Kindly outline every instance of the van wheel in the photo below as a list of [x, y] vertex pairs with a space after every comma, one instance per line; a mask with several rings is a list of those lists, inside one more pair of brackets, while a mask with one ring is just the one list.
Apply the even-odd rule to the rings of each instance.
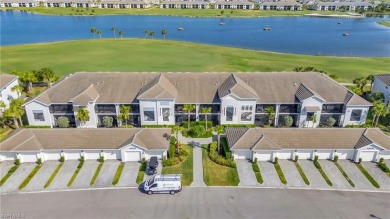
[[150, 191], [147, 191], [148, 196], [149, 195], [152, 195], [153, 194], [152, 191], [148, 190]]
[[171, 190], [173, 191], [170, 191], [170, 194], [173, 195], [175, 194], [175, 191]]

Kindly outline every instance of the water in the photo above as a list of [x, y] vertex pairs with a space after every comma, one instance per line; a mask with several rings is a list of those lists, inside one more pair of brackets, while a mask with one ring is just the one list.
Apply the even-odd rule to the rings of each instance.
[[[390, 53], [390, 29], [375, 22], [384, 18], [345, 19], [329, 18], [294, 17], [239, 18], [195, 18], [160, 16], [58, 16], [40, 15], [17, 11], [0, 11], [1, 19], [1, 38], [0, 45], [11, 45], [94, 38], [89, 29], [95, 27], [102, 32], [102, 38], [114, 37], [110, 27], [115, 25], [117, 32], [123, 29], [124, 37], [137, 38], [145, 38], [144, 30], [155, 31], [155, 39], [162, 39], [161, 31], [164, 27], [167, 31], [167, 39], [227, 46], [259, 50], [314, 55], [373, 57], [388, 57]], [[262, 31], [265, 26], [271, 27], [272, 31]], [[177, 27], [183, 27], [184, 31], [178, 31]], [[341, 36], [347, 32], [350, 36]], [[222, 21], [226, 25], [219, 25]]]

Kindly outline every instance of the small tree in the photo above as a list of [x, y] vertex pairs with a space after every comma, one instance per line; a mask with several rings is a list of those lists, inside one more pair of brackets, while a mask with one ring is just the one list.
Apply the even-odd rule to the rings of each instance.
[[175, 146], [176, 150], [176, 153], [179, 154], [179, 143], [178, 134], [180, 131], [180, 127], [176, 125], [172, 127], [172, 133], [175, 134], [176, 138], [176, 142]]
[[333, 127], [335, 125], [336, 121], [337, 120], [332, 117], [329, 117], [326, 121], [326, 126], [329, 127]]
[[59, 76], [55, 74], [53, 70], [51, 68], [45, 67], [41, 69], [40, 69], [37, 74], [41, 76], [41, 77], [47, 81], [48, 87], [51, 87], [52, 83], [56, 82], [59, 78]]
[[109, 128], [111, 128], [113, 125], [113, 117], [109, 116], [104, 116], [102, 122], [104, 126], [104, 127]]
[[118, 119], [121, 123], [124, 119], [125, 123], [126, 127], [127, 125], [127, 121], [130, 117], [129, 112], [130, 114], [131, 107], [126, 105], [121, 105], [120, 109], [120, 113], [118, 117]]
[[275, 118], [275, 111], [273, 107], [271, 106], [269, 106], [265, 108], [265, 110], [268, 114], [268, 124], [270, 125], [274, 122], [272, 122]]
[[4, 113], [6, 108], [6, 105], [4, 101], [0, 100], [0, 106], [1, 116], [2, 124], [2, 128], [5, 129], [5, 117]]
[[161, 32], [162, 35], [165, 41], [166, 38], [167, 30], [165, 29], [164, 28]]
[[118, 34], [120, 35], [120, 38], [123, 38], [123, 30], [119, 30]]
[[374, 75], [368, 75], [366, 78], [366, 80], [370, 81], [370, 92], [372, 92], [373, 82], [374, 84], [375, 79]]
[[385, 98], [383, 93], [379, 92], [373, 92], [369, 95], [369, 99], [373, 102], [376, 101], [380, 101], [384, 102]]
[[57, 123], [60, 128], [68, 128], [69, 126], [69, 119], [67, 117], [63, 116], [62, 116], [57, 119]]
[[223, 10], [220, 12], [222, 17], [224, 15], [224, 11]]
[[97, 34], [98, 34], [100, 39], [101, 39], [102, 31], [101, 30], [97, 30]]
[[363, 94], [364, 90], [364, 87], [367, 83], [367, 79], [364, 77], [359, 77], [354, 79], [353, 78], [353, 82], [356, 86], [357, 87], [359, 88], [362, 94]]
[[92, 27], [90, 30], [90, 31], [93, 35], [95, 39], [96, 38], [96, 34], [97, 30], [95, 27]]
[[217, 132], [218, 136], [218, 152], [220, 152], [220, 139], [221, 137], [219, 136], [225, 132], [225, 130], [224, 126], [220, 125], [217, 125], [215, 128], [215, 132]]
[[111, 27], [111, 31], [113, 31], [114, 37], [115, 39], [116, 37], [116, 28], [117, 27], [113, 26]]
[[207, 132], [208, 130], [208, 126], [207, 115], [212, 112], [210, 111], [212, 110], [211, 107], [203, 107], [205, 108], [201, 108], [200, 111], [203, 115], [204, 113], [205, 119], [205, 126]]
[[284, 119], [284, 125], [287, 127], [291, 127], [293, 123], [293, 118], [290, 116], [285, 116]]
[[85, 125], [86, 121], [89, 121], [90, 118], [88, 109], [85, 108], [87, 107], [82, 107], [80, 108], [76, 111], [77, 113], [76, 119], [80, 121], [81, 125]]
[[154, 33], [155, 32], [151, 31], [150, 30], [149, 35], [151, 38], [152, 40], [154, 37]]
[[149, 31], [148, 30], [144, 30], [145, 37], [147, 40], [148, 36]]
[[196, 108], [197, 107], [193, 104], [184, 104], [183, 109], [183, 111], [187, 111], [188, 115], [188, 122], [187, 127], [188, 125], [187, 129], [190, 129], [190, 115], [191, 111], [195, 110]]

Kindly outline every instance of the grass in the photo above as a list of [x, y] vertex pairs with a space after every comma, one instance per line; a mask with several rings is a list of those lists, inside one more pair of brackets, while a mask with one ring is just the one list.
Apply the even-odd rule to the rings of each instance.
[[20, 184], [19, 189], [20, 190], [24, 189], [35, 175], [39, 170], [42, 166], [42, 164], [38, 164], [30, 173], [22, 183]]
[[104, 164], [104, 162], [100, 162], [100, 163], [95, 172], [93, 177], [92, 178], [90, 182], [90, 186], [93, 186], [102, 168]]
[[387, 27], [390, 27], [390, 21], [379, 21], [376, 23], [383, 25]]
[[81, 169], [83, 167], [84, 161], [80, 161], [80, 162], [71, 178], [67, 185], [67, 187], [70, 187], [73, 183]]
[[5, 129], [1, 128], [0, 129], [0, 141], [4, 140], [14, 129], [11, 128], [7, 126], [5, 126]]
[[287, 183], [287, 181], [279, 164], [274, 164], [274, 166], [279, 177], [281, 182], [286, 185]]
[[207, 150], [207, 145], [206, 147], [202, 147], [202, 157], [203, 167], [204, 181], [207, 186], [237, 186], [239, 183], [239, 178], [238, 174], [237, 169], [229, 167], [219, 165], [214, 162], [209, 158]]
[[146, 169], [146, 162], [147, 161], [143, 160], [140, 167], [139, 166], [139, 170], [136, 180], [136, 182], [138, 185], [142, 183], [143, 181]]
[[[305, 10], [301, 11], [280, 11], [258, 10], [232, 10], [224, 9], [226, 10], [216, 9], [206, 9], [202, 10], [196, 9], [161, 9], [155, 6], [147, 9], [108, 9], [90, 8], [92, 9], [79, 8], [77, 13], [77, 8], [51, 8], [41, 7], [27, 8], [23, 8], [24, 11], [27, 11], [40, 14], [57, 15], [150, 15], [173, 16], [203, 17], [253, 17], [276, 16], [297, 16], [314, 13], [322, 14], [326, 15], [333, 14], [342, 14], [347, 15], [347, 12], [327, 11], [309, 11]], [[7, 8], [8, 10], [12, 9], [17, 10], [21, 8]], [[221, 16], [221, 11], [225, 11], [224, 16]]]
[[298, 162], [294, 162], [297, 169], [305, 183], [305, 184], [310, 185], [310, 182], [306, 176], [303, 170], [300, 166]]
[[115, 175], [113, 179], [112, 184], [115, 185], [118, 183], [120, 178], [125, 165], [126, 164], [122, 162], [118, 167]]
[[252, 163], [252, 168], [254, 172], [258, 183], [262, 184], [264, 182], [262, 177], [260, 167], [258, 166], [257, 159], [254, 160], [256, 161]]
[[372, 177], [362, 165], [363, 164], [356, 164], [356, 165], [358, 168], [363, 174], [370, 182], [373, 186], [379, 189], [380, 187], [380, 186], [376, 180]]
[[[388, 72], [388, 65], [390, 58], [369, 58], [317, 56], [276, 53], [202, 44], [165, 40], [139, 39], [110, 39], [97, 39], [35, 44], [8, 46], [0, 46], [1, 64], [0, 71], [4, 73], [14, 70], [21, 71], [29, 71], [33, 69], [39, 69], [43, 66], [50, 67], [61, 76], [80, 71], [87, 71], [92, 72], [101, 71], [140, 72], [230, 72], [263, 71], [292, 71], [295, 67], [304, 66], [312, 66], [338, 76], [340, 82], [351, 82], [353, 78], [363, 76]], [[56, 60], [48, 65], [47, 60]]]
[[49, 186], [54, 179], [55, 177], [58, 173], [62, 167], [64, 163], [62, 161], [57, 167], [50, 177], [47, 181], [44, 186], [45, 189]]
[[0, 188], [8, 179], [9, 178], [10, 178], [13, 173], [17, 170], [20, 165], [16, 165], [12, 167], [11, 167], [7, 173], [0, 181]]
[[322, 176], [329, 186], [333, 186], [332, 182], [331, 181], [323, 170], [319, 162], [318, 161], [314, 161], [313, 163], [317, 169], [318, 169]]
[[179, 164], [172, 166], [163, 167], [162, 172], [162, 174], [182, 174], [182, 185], [184, 186], [188, 186], [192, 183], [193, 179], [193, 147], [186, 144], [185, 148], [189, 153], [185, 161]]
[[338, 163], [339, 162], [334, 162], [334, 163], [342, 174], [346, 179], [352, 187], [355, 187], [355, 185], [352, 180], [351, 180], [347, 174], [343, 169]]

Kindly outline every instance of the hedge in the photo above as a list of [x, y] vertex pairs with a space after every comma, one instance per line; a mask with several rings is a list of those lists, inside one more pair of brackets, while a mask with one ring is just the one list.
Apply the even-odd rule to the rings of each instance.
[[298, 162], [296, 160], [295, 164], [298, 171], [305, 183], [305, 184], [310, 185], [310, 182], [303, 171]]
[[138, 185], [142, 183], [144, 178], [144, 176], [146, 169], [146, 163], [145, 159], [143, 159], [140, 168], [139, 166], [139, 171], [137, 177], [136, 182]]
[[232, 154], [228, 146], [227, 140], [224, 136], [222, 139], [221, 137], [221, 142], [223, 150], [223, 156], [228, 159], [231, 159], [232, 158]]
[[356, 165], [358, 168], [363, 174], [371, 183], [373, 186], [379, 189], [380, 187], [380, 186], [377, 182], [365, 169], [362, 165], [363, 164], [356, 164]]
[[236, 163], [231, 159], [227, 159], [224, 157], [218, 154], [216, 150], [217, 148], [217, 142], [213, 141], [209, 146], [209, 158], [214, 162], [220, 165], [229, 167], [234, 168], [236, 168]]
[[318, 161], [318, 156], [314, 156], [316, 157], [314, 161], [313, 162], [315, 166], [319, 171], [323, 177], [325, 181], [326, 181], [329, 186], [333, 186], [332, 182], [330, 180], [327, 176], [325, 172], [323, 170], [319, 162]]
[[168, 158], [173, 158], [175, 154], [175, 150], [176, 148], [175, 146], [176, 142], [176, 138], [172, 136], [170, 138], [170, 144], [168, 152]]
[[125, 165], [125, 164], [123, 161], [118, 167], [115, 175], [113, 179], [112, 183], [114, 186], [118, 183], [120, 178]]
[[257, 162], [257, 158], [255, 158], [254, 162], [252, 164], [252, 168], [255, 174], [256, 178], [258, 182], [258, 183], [262, 184], [264, 182], [261, 174], [260, 169]]
[[0, 183], [0, 187], [1, 186], [7, 181], [9, 177], [11, 177], [12, 174], [18, 169], [19, 165], [14, 165], [16, 166], [11, 167], [5, 176], [1, 179]]
[[47, 188], [51, 183], [53, 181], [55, 177], [58, 173], [62, 167], [64, 163], [60, 163], [50, 177], [47, 181], [44, 186], [44, 188]]
[[185, 161], [189, 154], [189, 152], [185, 149], [181, 149], [179, 155], [178, 155], [174, 153], [174, 157], [167, 159], [163, 160], [162, 164], [163, 164], [164, 167], [168, 166], [172, 166], [180, 163]]
[[51, 126], [41, 126], [27, 125], [22, 126], [25, 128], [51, 128]]
[[104, 162], [101, 162], [97, 168], [93, 176], [93, 177], [90, 182], [90, 186], [93, 186], [103, 166]]
[[336, 166], [339, 170], [349, 183], [352, 187], [355, 187], [355, 185], [352, 180], [351, 180], [347, 174], [343, 169], [338, 163], [339, 162], [334, 162]]
[[39, 170], [40, 169], [42, 165], [40, 164], [38, 164], [30, 173], [24, 181], [20, 184], [19, 189], [20, 190], [21, 190], [27, 186], [27, 185]]
[[[205, 127], [206, 122], [204, 121], [190, 121], [190, 127], [196, 126], [200, 126], [198, 125]], [[207, 121], [208, 127], [208, 129], [211, 129], [213, 125], [212, 121]], [[188, 128], [188, 121], [183, 121], [182, 124], [182, 126], [186, 128], [187, 126]]]
[[281, 182], [286, 185], [287, 183], [287, 181], [279, 164], [277, 163], [275, 163], [274, 166], [279, 177]]
[[67, 187], [70, 187], [73, 183], [82, 167], [83, 167], [84, 161], [84, 156], [82, 156], [80, 160], [80, 162], [77, 167], [75, 171], [67, 185]]
[[254, 128], [257, 126], [254, 124], [226, 124], [222, 125], [226, 128], [227, 127], [241, 127], [250, 128]]

